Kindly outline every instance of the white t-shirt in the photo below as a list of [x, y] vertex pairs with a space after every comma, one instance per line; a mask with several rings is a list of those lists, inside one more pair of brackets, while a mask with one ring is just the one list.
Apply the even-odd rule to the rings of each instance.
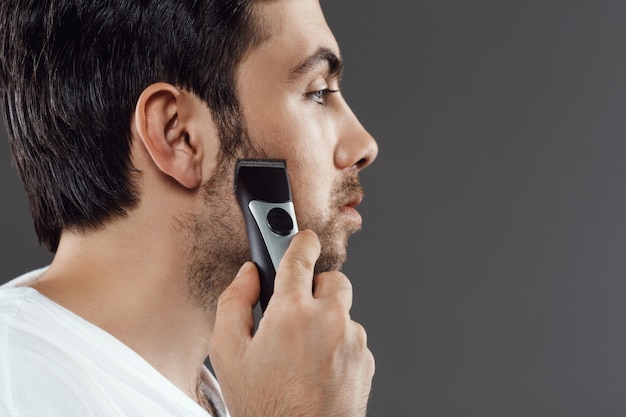
[[[39, 277], [44, 270], [37, 270], [11, 281], [0, 288], [0, 417], [146, 417], [208, 417], [208, 413], [136, 353], [110, 334], [47, 298], [32, 288], [25, 286]], [[214, 405], [220, 417], [227, 415], [217, 382], [205, 367], [203, 389]]]

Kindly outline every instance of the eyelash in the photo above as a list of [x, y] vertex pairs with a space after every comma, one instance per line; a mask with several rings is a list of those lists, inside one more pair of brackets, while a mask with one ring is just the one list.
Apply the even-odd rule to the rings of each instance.
[[339, 92], [339, 90], [338, 89], [334, 90], [329, 88], [325, 88], [325, 89], [315, 91], [307, 93], [306, 92], [306, 97], [311, 100], [321, 105], [325, 105], [325, 103], [324, 98], [329, 95], [335, 93]]

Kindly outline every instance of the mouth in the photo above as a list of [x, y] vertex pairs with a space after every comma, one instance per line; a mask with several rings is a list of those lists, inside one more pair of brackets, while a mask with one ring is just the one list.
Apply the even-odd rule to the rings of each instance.
[[362, 201], [364, 196], [363, 194], [359, 194], [352, 196], [343, 206], [343, 207], [354, 208], [361, 204]]
[[363, 198], [363, 194], [357, 194], [348, 199], [346, 203], [342, 205], [341, 210], [344, 215], [348, 218], [350, 222], [355, 224], [359, 229], [362, 224], [362, 218], [360, 214], [355, 208], [362, 202]]

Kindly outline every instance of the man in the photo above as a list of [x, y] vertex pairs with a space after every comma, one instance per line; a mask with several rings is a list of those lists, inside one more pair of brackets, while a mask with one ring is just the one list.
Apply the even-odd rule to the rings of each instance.
[[[3, 0], [0, 10], [0, 87], [15, 161], [28, 193], [38, 237], [56, 255], [51, 265], [10, 282], [0, 292], [0, 415], [14, 416], [225, 416], [364, 416], [375, 365], [362, 327], [349, 318], [352, 291], [348, 279], [338, 271], [345, 259], [348, 236], [360, 228], [361, 220], [355, 208], [363, 196], [357, 173], [375, 159], [378, 148], [338, 92], [342, 66], [338, 46], [325, 21], [318, 0], [103, 0], [87, 2], [80, 0]], [[255, 333], [253, 311], [259, 295], [258, 271], [250, 261], [244, 222], [233, 193], [234, 163], [241, 157], [286, 159], [301, 233], [294, 237], [276, 275], [275, 292]], [[202, 364], [209, 355], [220, 387]]]

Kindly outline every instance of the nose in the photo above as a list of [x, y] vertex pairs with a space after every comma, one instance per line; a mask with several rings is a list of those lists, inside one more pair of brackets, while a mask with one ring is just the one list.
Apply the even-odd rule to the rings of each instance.
[[335, 154], [335, 163], [338, 168], [343, 169], [355, 167], [360, 170], [371, 164], [375, 159], [378, 153], [378, 146], [375, 140], [363, 126], [351, 109], [345, 103], [345, 111], [341, 125], [341, 131], [337, 148]]

